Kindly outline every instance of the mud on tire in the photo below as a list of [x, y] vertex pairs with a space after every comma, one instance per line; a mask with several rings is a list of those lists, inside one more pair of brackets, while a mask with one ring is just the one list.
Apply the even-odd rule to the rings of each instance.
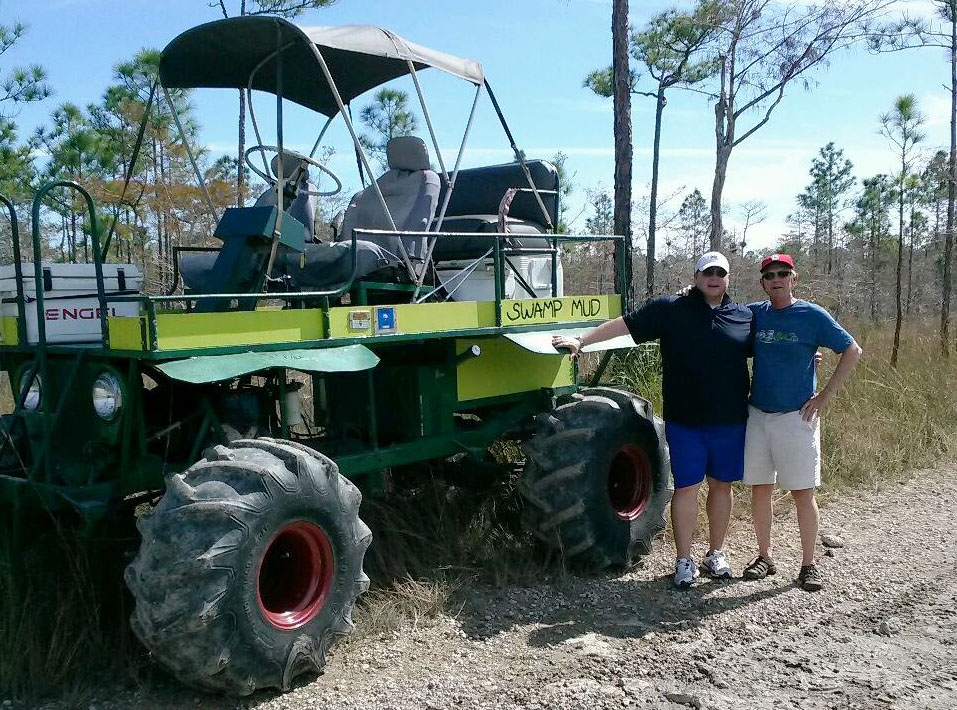
[[665, 527], [664, 512], [671, 497], [670, 463], [662, 422], [654, 417], [648, 401], [621, 390], [597, 386], [560, 399], [558, 407], [537, 417], [536, 434], [525, 445], [526, 467], [519, 487], [525, 500], [524, 521], [533, 534], [545, 544], [560, 550], [567, 560], [588, 569], [599, 570], [612, 565], [627, 566], [639, 555], [650, 553], [653, 536]]
[[357, 514], [362, 495], [329, 458], [294, 442], [260, 438], [209, 448], [204, 459], [169, 479], [166, 493], [155, 509], [140, 518], [141, 549], [124, 576], [137, 603], [130, 624], [149, 652], [183, 682], [240, 696], [268, 686], [287, 690], [298, 675], [322, 670], [329, 645], [352, 629], [351, 612], [357, 597], [369, 587], [361, 565], [372, 534]]

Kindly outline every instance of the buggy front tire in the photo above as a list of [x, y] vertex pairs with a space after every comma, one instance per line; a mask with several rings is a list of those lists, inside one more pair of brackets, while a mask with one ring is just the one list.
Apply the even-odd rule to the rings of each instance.
[[596, 386], [560, 399], [558, 407], [537, 417], [536, 433], [525, 445], [526, 463], [520, 487], [525, 503], [523, 518], [528, 529], [544, 544], [561, 552], [566, 559], [578, 566], [597, 571], [610, 566], [629, 566], [638, 556], [650, 553], [654, 536], [665, 527], [664, 512], [671, 498], [670, 461], [661, 420], [654, 417], [649, 402], [626, 391]]
[[351, 613], [356, 599], [369, 585], [361, 565], [372, 534], [358, 516], [361, 494], [329, 458], [295, 442], [263, 438], [237, 441], [207, 450], [205, 458], [169, 480], [166, 493], [154, 509], [140, 518], [141, 548], [124, 576], [136, 602], [130, 625], [154, 658], [185, 683], [228, 694], [246, 695], [264, 687], [288, 690], [296, 676], [322, 671], [330, 644], [352, 629]]

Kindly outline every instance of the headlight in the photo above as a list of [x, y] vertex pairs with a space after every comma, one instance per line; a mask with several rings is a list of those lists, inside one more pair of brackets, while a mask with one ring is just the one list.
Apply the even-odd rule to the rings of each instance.
[[[25, 397], [23, 406], [26, 411], [35, 411], [39, 409], [42, 397], [42, 388], [40, 375], [36, 374], [29, 386], [29, 389]], [[27, 378], [29, 375], [29, 370], [21, 376], [19, 386], [19, 393], [22, 393], [27, 384]]]
[[117, 415], [122, 406], [122, 388], [119, 378], [111, 372], [104, 372], [98, 376], [93, 385], [92, 393], [93, 405], [97, 415], [106, 421], [112, 421]]

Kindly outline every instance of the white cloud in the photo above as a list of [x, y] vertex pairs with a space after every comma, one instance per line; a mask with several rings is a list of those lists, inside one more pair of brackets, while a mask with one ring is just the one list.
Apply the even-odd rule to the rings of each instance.
[[925, 125], [929, 128], [936, 128], [949, 126], [951, 118], [951, 105], [949, 95], [941, 94], [925, 94], [919, 99], [918, 104], [922, 112], [926, 116], [927, 120]]
[[932, 0], [901, 0], [895, 8], [913, 17], [928, 17], [932, 16], [937, 17], [937, 4]]

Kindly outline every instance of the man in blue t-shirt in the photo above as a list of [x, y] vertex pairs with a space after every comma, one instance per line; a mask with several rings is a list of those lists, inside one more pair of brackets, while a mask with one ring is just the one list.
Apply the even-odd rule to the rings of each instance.
[[[793, 291], [798, 279], [792, 257], [786, 254], [773, 254], [761, 262], [761, 284], [770, 300], [748, 305], [754, 315], [754, 364], [745, 448], [744, 483], [752, 486], [752, 507], [759, 556], [743, 571], [746, 579], [759, 579], [776, 572], [771, 552], [772, 493], [775, 484], [791, 492], [796, 505], [803, 555], [798, 581], [804, 590], [817, 591], [824, 585], [814, 562], [814, 548], [818, 531], [819, 515], [814, 493], [821, 480], [820, 425], [819, 414], [830, 402], [847, 379], [862, 354], [861, 348], [827, 311], [815, 304], [794, 297]], [[818, 347], [827, 347], [842, 356], [827, 385], [818, 393], [814, 356]]]

